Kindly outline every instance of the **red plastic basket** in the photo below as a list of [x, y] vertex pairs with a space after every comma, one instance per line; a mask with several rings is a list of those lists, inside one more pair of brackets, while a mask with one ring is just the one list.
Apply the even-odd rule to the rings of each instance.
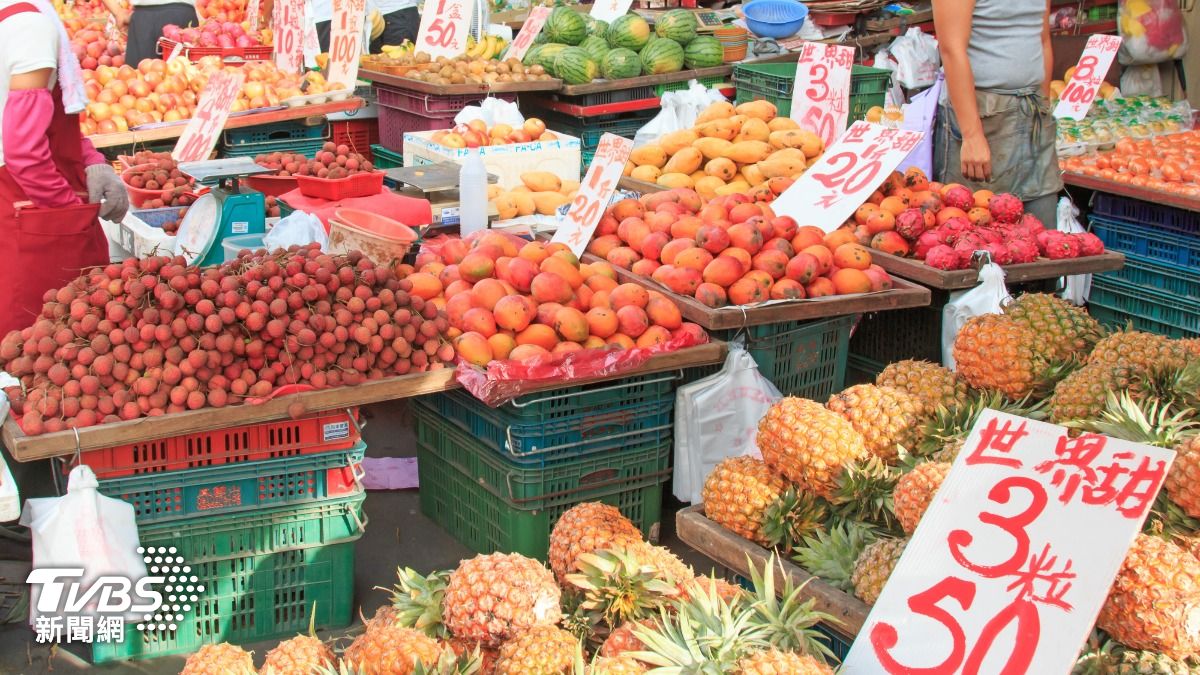
[[[263, 61], [272, 58], [274, 48], [270, 46], [237, 47], [231, 48], [188, 46], [184, 45], [180, 53], [192, 62], [196, 62], [207, 56], [219, 56], [230, 65], [235, 65], [239, 62], [252, 61]], [[159, 52], [163, 59], [167, 58], [179, 43], [163, 37], [158, 40]]]
[[295, 189], [298, 184], [295, 176], [259, 175], [246, 177], [246, 183], [250, 188], [258, 191], [270, 196], [280, 196]]
[[320, 178], [309, 176], [294, 176], [301, 193], [308, 197], [317, 198], [333, 201], [350, 198], [371, 196], [383, 192], [384, 171], [373, 171], [354, 174], [344, 178], [334, 179]]
[[64, 473], [79, 463], [87, 464], [99, 479], [190, 469], [199, 467], [322, 453], [352, 448], [361, 438], [357, 407], [323, 412], [299, 418], [232, 427], [217, 431], [200, 432], [82, 452], [69, 462], [64, 462]]
[[331, 141], [336, 145], [346, 145], [352, 150], [372, 160], [370, 145], [379, 143], [379, 127], [377, 118], [368, 119], [335, 121], [330, 122]]
[[149, 200], [162, 197], [163, 190], [155, 189], [136, 188], [129, 184], [127, 176], [136, 170], [150, 165], [138, 165], [126, 168], [121, 174], [121, 178], [129, 194], [132, 206], [139, 207]]

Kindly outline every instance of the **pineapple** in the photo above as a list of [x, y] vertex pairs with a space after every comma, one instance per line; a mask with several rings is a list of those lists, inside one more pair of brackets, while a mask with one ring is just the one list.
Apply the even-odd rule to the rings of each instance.
[[838, 479], [836, 487], [830, 496], [831, 512], [835, 519], [842, 521], [858, 521], [872, 524], [882, 529], [900, 531], [894, 514], [893, 492], [900, 473], [897, 469], [889, 466], [878, 458], [871, 455], [865, 460], [846, 467]]
[[1200, 338], [1193, 338], [1189, 339], [1184, 339], [1178, 340], [1179, 344], [1186, 349], [1193, 358], [1200, 358]]
[[251, 654], [240, 647], [227, 643], [217, 643], [203, 646], [188, 657], [180, 675], [237, 675], [248, 674], [256, 672]]
[[917, 400], [922, 408], [919, 416], [923, 417], [931, 415], [940, 407], [952, 408], [964, 405], [968, 395], [968, 388], [965, 382], [956, 376], [954, 372], [938, 364], [917, 360], [904, 360], [887, 365], [876, 378], [875, 384], [879, 386], [890, 387], [904, 391]]
[[1177, 455], [1166, 476], [1165, 487], [1170, 499], [1192, 518], [1200, 518], [1200, 434], [1184, 441], [1176, 447]]
[[1135, 331], [1121, 331], [1108, 336], [1099, 341], [1088, 357], [1088, 364], [1103, 363], [1111, 365], [1129, 365], [1141, 371], [1145, 371], [1159, 368], [1180, 368], [1192, 357], [1186, 346], [1178, 341], [1159, 335]]
[[443, 601], [443, 613], [446, 626], [456, 638], [480, 642], [483, 647], [493, 647], [537, 625], [554, 625], [561, 619], [561, 593], [552, 573], [537, 561], [517, 554], [494, 553], [465, 560], [450, 576]]
[[1041, 358], [1048, 363], [1077, 360], [1082, 361], [1102, 337], [1103, 332], [1099, 323], [1084, 310], [1052, 294], [1038, 293], [1027, 293], [1006, 305], [1003, 310], [1004, 315], [1030, 329], [1038, 338], [1036, 350]]
[[[1047, 417], [1045, 401], [1035, 401], [1032, 396], [1009, 402], [999, 392], [978, 392], [963, 405], [953, 408], [940, 407], [926, 424], [923, 433], [923, 439], [914, 452], [915, 457], [951, 462], [984, 410], [991, 409], [1035, 420], [1043, 420]], [[934, 454], [940, 455], [935, 459]]]
[[[760, 570], [751, 563], [750, 568], [754, 591], [751, 597], [756, 614], [753, 624], [766, 628], [763, 639], [773, 648], [789, 652], [796, 651], [832, 660], [833, 654], [827, 644], [827, 638], [812, 628], [822, 622], [836, 624], [837, 620], [831, 615], [814, 610], [815, 599], [801, 601], [801, 595], [807, 582], [799, 586], [794, 585], [775, 556], [771, 555]], [[776, 571], [785, 581], [776, 593]]]
[[1105, 407], [1107, 396], [1110, 391], [1134, 391], [1134, 383], [1140, 372], [1134, 366], [1125, 364], [1111, 364], [1103, 362], [1091, 363], [1075, 371], [1057, 384], [1050, 399], [1051, 419], [1056, 423], [1060, 424], [1072, 421], [1092, 419], [1101, 413]]
[[909, 539], [881, 538], [866, 547], [856, 560], [852, 577], [854, 595], [867, 604], [874, 604], [878, 599], [887, 581], [904, 551]]
[[1185, 662], [1172, 659], [1164, 655], [1148, 651], [1139, 651], [1126, 649], [1111, 641], [1107, 641], [1098, 648], [1090, 643], [1073, 667], [1069, 675], [1188, 675], [1196, 671]]
[[829, 665], [809, 655], [792, 652], [785, 652], [773, 649], [769, 649], [752, 654], [742, 659], [737, 663], [735, 673], [739, 675], [833, 675], [834, 671]]
[[495, 671], [496, 675], [553, 675], [571, 673], [579, 646], [579, 642], [574, 635], [553, 625], [537, 625], [507, 641], [500, 648]]
[[920, 520], [932, 502], [937, 491], [951, 469], [951, 464], [936, 462], [924, 462], [902, 476], [897, 483], [893, 495], [893, 500], [896, 516], [905, 533], [911, 535], [915, 530]]
[[962, 437], [945, 442], [941, 448], [929, 456], [930, 461], [940, 463], [953, 464], [965, 444], [966, 438]]
[[700, 592], [715, 592], [720, 598], [728, 602], [734, 602], [744, 598], [746, 591], [741, 587], [715, 577], [697, 576], [692, 579], [679, 584], [677, 588], [679, 601], [685, 601], [690, 598], [693, 593]]
[[644, 650], [625, 654], [646, 664], [667, 670], [661, 672], [689, 673], [693, 675], [719, 675], [731, 672], [739, 660], [753, 652], [767, 648], [768, 627], [755, 624], [756, 610], [745, 601], [725, 602], [714, 591], [696, 593], [686, 601], [679, 603], [676, 612], [663, 607], [652, 628], [637, 623], [633, 627], [634, 636], [646, 646]]
[[828, 532], [818, 532], [814, 536], [805, 538], [805, 547], [797, 549], [794, 560], [812, 575], [845, 592], [852, 592], [854, 588], [852, 577], [855, 567], [855, 562], [865, 549], [878, 538], [877, 533], [870, 526], [854, 521], [843, 521], [830, 528]]
[[641, 675], [647, 672], [647, 668], [635, 659], [622, 656], [614, 657], [602, 656], [595, 659], [587, 670], [587, 675]]
[[658, 579], [674, 584], [693, 578], [695, 574], [694, 570], [668, 549], [664, 547], [652, 545], [646, 542], [638, 542], [629, 546], [629, 550], [640, 563], [651, 568]]
[[645, 645], [634, 635], [634, 628], [638, 625], [651, 628], [655, 625], [652, 619], [644, 619], [640, 621], [622, 624], [611, 631], [599, 650], [599, 655], [607, 657], [620, 657], [628, 653], [644, 649]]
[[1126, 557], [1097, 620], [1097, 626], [1126, 647], [1160, 652], [1173, 659], [1183, 659], [1200, 651], [1200, 618], [1196, 615], [1200, 607], [1200, 561], [1182, 548], [1157, 537], [1138, 535]]
[[606, 548], [627, 547], [634, 542], [642, 542], [642, 535], [639, 529], [614, 506], [596, 502], [585, 502], [575, 506], [563, 513], [555, 524], [551, 533], [548, 556], [550, 565], [559, 584], [566, 586], [566, 575], [574, 571], [575, 560], [579, 555]]
[[969, 318], [956, 336], [953, 346], [953, 355], [959, 375], [972, 387], [999, 391], [1011, 399], [1019, 399], [1035, 391], [1039, 387], [1047, 366], [1037, 353], [1038, 336], [1033, 330], [1007, 316], [995, 314], [985, 314]]
[[267, 653], [260, 675], [309, 675], [315, 669], [333, 664], [336, 660], [333, 651], [323, 642], [313, 635], [300, 635], [280, 643]]
[[[443, 643], [445, 647], [444, 651], [449, 651], [455, 656], [460, 664], [464, 664], [474, 667], [469, 672], [477, 672], [483, 675], [490, 675], [494, 672], [498, 649], [484, 648], [479, 643], [450, 638]], [[464, 670], [464, 675], [468, 674]]]
[[1180, 536], [1173, 539], [1174, 543], [1200, 560], [1200, 536]]
[[442, 657], [442, 649], [438, 642], [421, 632], [394, 624], [376, 624], [353, 641], [344, 651], [343, 660], [346, 665], [361, 671], [362, 675], [410, 675], [416, 672], [417, 664], [427, 667], [435, 666]]
[[762, 460], [748, 456], [726, 458], [715, 467], [706, 480], [702, 493], [705, 512], [708, 518], [739, 535], [766, 547], [781, 546], [789, 550], [806, 533], [820, 527], [827, 513], [818, 498], [809, 493], [799, 494], [781, 478], [773, 473]]
[[862, 436], [843, 418], [813, 401], [794, 397], [786, 397], [773, 405], [759, 422], [757, 444], [767, 465], [801, 488], [825, 497], [832, 491], [844, 466], [865, 456], [866, 449]]
[[404, 627], [413, 628], [435, 638], [445, 638], [448, 634], [442, 620], [442, 604], [450, 572], [436, 571], [427, 576], [422, 575], [410, 568], [397, 568], [398, 581], [392, 588], [390, 611], [387, 616], [389, 620]]
[[576, 560], [577, 572], [567, 575], [567, 581], [581, 592], [582, 600], [578, 608], [587, 616], [592, 628], [601, 627], [607, 633], [618, 626], [653, 615], [676, 591], [676, 586], [658, 578], [656, 568], [640, 561], [633, 552], [621, 549], [585, 553]]
[[918, 401], [902, 390], [868, 384], [861, 384], [850, 387], [831, 397], [826, 406], [829, 410], [845, 417], [856, 431], [861, 434], [868, 452], [888, 463], [894, 463], [899, 455], [898, 447], [911, 448], [919, 438], [918, 433], [920, 429], [919, 418], [924, 408]]

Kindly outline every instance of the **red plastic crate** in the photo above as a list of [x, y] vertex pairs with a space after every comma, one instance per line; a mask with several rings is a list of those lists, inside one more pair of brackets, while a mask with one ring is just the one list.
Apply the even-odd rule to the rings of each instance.
[[[484, 92], [468, 94], [445, 95], [429, 94], [407, 90], [391, 88], [383, 85], [375, 84], [378, 105], [406, 111], [422, 116], [443, 118], [444, 129], [453, 125], [445, 119], [451, 119], [466, 106], [477, 104], [488, 97], [488, 93]], [[516, 101], [516, 94], [508, 93], [499, 93], [491, 96], [508, 101]]]
[[70, 461], [62, 463], [65, 474], [78, 463], [86, 463], [100, 480], [145, 474], [190, 469], [200, 467], [314, 454], [351, 448], [361, 439], [357, 407], [323, 412], [296, 419], [288, 419], [233, 427], [217, 431], [200, 432], [82, 452]]
[[353, 174], [344, 178], [332, 179], [299, 175], [295, 176], [299, 190], [304, 196], [334, 201], [357, 197], [364, 197], [376, 195], [383, 191], [384, 171], [373, 171]]
[[379, 127], [377, 118], [366, 119], [337, 121], [330, 122], [331, 141], [336, 145], [347, 145], [351, 150], [364, 156], [373, 161], [370, 146], [379, 143]]
[[[264, 61], [272, 58], [273, 52], [273, 46], [261, 46], [245, 47], [247, 48], [235, 47], [231, 48], [188, 46], [182, 46], [181, 54], [193, 62], [197, 62], [202, 58], [208, 56], [218, 56], [229, 65], [237, 65], [239, 61]], [[164, 37], [159, 39], [158, 44], [160, 54], [163, 59], [167, 59], [178, 43]]]
[[378, 119], [380, 144], [389, 150], [399, 153], [403, 153], [403, 138], [405, 133], [446, 129], [453, 127], [453, 116], [440, 118], [423, 116], [409, 111], [387, 106], [380, 105]]

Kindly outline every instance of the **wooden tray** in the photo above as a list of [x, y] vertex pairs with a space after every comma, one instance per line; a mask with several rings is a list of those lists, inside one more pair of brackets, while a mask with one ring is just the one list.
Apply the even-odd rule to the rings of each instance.
[[[694, 505], [678, 511], [676, 515], [676, 532], [681, 541], [720, 564], [745, 577], [750, 579], [749, 560], [757, 569], [762, 570], [771, 552], [739, 536], [705, 517], [702, 505]], [[851, 595], [823, 582], [789, 560], [783, 559], [775, 568], [778, 589], [786, 576], [795, 586], [803, 586], [801, 597], [814, 600], [815, 609], [833, 616], [839, 623], [831, 627], [850, 643], [861, 630], [870, 611], [870, 607]]]
[[623, 176], [619, 181], [618, 186], [625, 189], [635, 191], [644, 194], [649, 194], [666, 190], [669, 188], [653, 183], [633, 179], [627, 176]]
[[[15, 459], [22, 462], [72, 454], [78, 450], [90, 450], [141, 441], [288, 418], [287, 408], [294, 402], [303, 402], [306, 412], [343, 408], [446, 391], [460, 387], [454, 376], [454, 369], [448, 368], [424, 373], [416, 373], [371, 381], [358, 385], [317, 390], [279, 397], [258, 405], [237, 405], [220, 408], [208, 408], [157, 417], [147, 417], [78, 429], [78, 445], [74, 430], [31, 436], [25, 436], [11, 416], [5, 419], [2, 430], [4, 444]], [[614, 377], [557, 381], [531, 388], [530, 392], [555, 389], [608, 379], [615, 380], [639, 375], [724, 362], [726, 343], [714, 342], [655, 355], [639, 368], [623, 372]]]
[[563, 85], [559, 90], [563, 95], [573, 96], [629, 89], [633, 88], [686, 81], [692, 79], [711, 77], [723, 77], [732, 73], [732, 66], [719, 66], [709, 68], [685, 70], [674, 73], [669, 73], [614, 80], [598, 80], [587, 84], [577, 85]]
[[[821, 319], [835, 316], [928, 306], [931, 301], [930, 289], [893, 276], [894, 289], [870, 293], [809, 299], [747, 307], [731, 306], [713, 309], [693, 298], [676, 294], [653, 280], [613, 265], [620, 282], [637, 284], [663, 293], [674, 301], [684, 318], [710, 330], [734, 329], [749, 326], [803, 320]], [[601, 258], [586, 252], [582, 262], [600, 262]]]
[[456, 95], [486, 93], [504, 93], [558, 90], [562, 85], [561, 80], [553, 79], [540, 81], [510, 82], [489, 84], [465, 84], [437, 85], [427, 82], [367, 69], [359, 69], [359, 79], [372, 81], [376, 84], [428, 94], [445, 95]]
[[[1042, 258], [1035, 262], [1002, 266], [1005, 272], [1005, 280], [1008, 284], [1055, 278], [1066, 275], [1093, 273], [1120, 269], [1124, 264], [1124, 254], [1108, 252], [1100, 255], [1070, 259], [1054, 260]], [[904, 258], [873, 249], [870, 252], [873, 260], [892, 275], [915, 281], [932, 289], [953, 290], [972, 288], [979, 283], [977, 270], [973, 268], [962, 270], [939, 270], [913, 258]]]
[[1191, 197], [1148, 188], [1135, 186], [1104, 179], [1071, 172], [1064, 172], [1061, 177], [1066, 185], [1099, 191], [1183, 209], [1200, 212], [1200, 198]]

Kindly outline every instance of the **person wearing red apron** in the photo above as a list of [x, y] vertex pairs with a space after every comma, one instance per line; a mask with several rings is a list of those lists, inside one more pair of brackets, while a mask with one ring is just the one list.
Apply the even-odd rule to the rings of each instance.
[[[44, 295], [78, 277], [82, 268], [108, 263], [108, 245], [97, 216], [120, 221], [128, 207], [128, 194], [114, 170], [80, 132], [78, 113], [82, 97], [78, 89], [78, 64], [68, 50], [60, 50], [64, 31], [56, 15], [44, 0], [0, 0], [0, 336], [32, 324], [41, 310]], [[67, 113], [66, 101], [77, 110]], [[73, 92], [64, 97], [64, 86]]]

